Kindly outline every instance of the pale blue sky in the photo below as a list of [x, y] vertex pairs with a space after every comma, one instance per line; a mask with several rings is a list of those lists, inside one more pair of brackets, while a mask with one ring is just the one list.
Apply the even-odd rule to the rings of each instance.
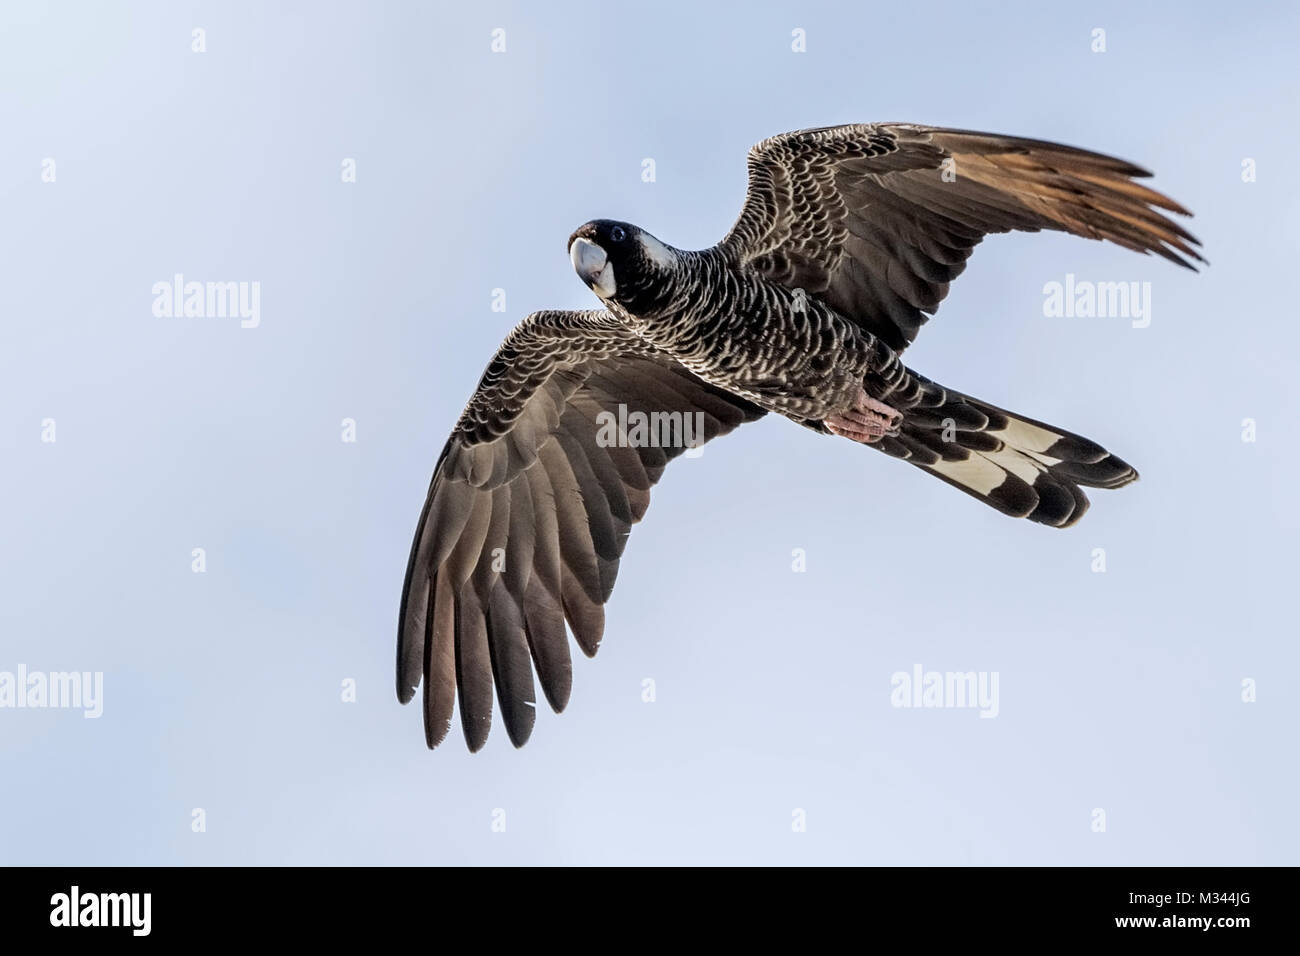
[[[659, 4], [7, 3], [0, 14], [0, 235], [5, 319], [0, 325], [0, 483], [0, 669], [104, 671], [104, 716], [0, 708], [0, 863], [244, 863], [663, 863], [1236, 864], [1297, 862], [1295, 574], [1298, 364], [1293, 297], [1298, 16], [1291, 5], [1158, 4]], [[410, 538], [436, 454], [495, 345], [531, 309], [593, 305], [564, 253], [571, 229], [593, 216], [629, 219], [682, 248], [714, 243], [740, 210], [748, 145], [788, 128], [900, 119], [1056, 139], [1129, 158], [1158, 172], [1153, 184], [1189, 206], [1212, 267], [1198, 275], [1118, 249], [1058, 235], [991, 238], [907, 359], [939, 382], [1095, 438], [1137, 466], [1144, 480], [1119, 492], [1097, 492], [1085, 521], [1064, 533], [1004, 518], [899, 461], [771, 418], [671, 468], [626, 553], [600, 656], [576, 661], [573, 700], [564, 716], [541, 712], [531, 744], [516, 752], [498, 724], [484, 753], [468, 755], [458, 737], [427, 753], [418, 709], [394, 702], [392, 668], [397, 605]], [[914, 667], [999, 673], [1000, 715], [891, 708], [890, 675]], [[151, 286], [179, 272], [192, 279], [260, 282], [262, 322], [153, 316]], [[1070, 274], [1093, 281], [1151, 281], [1153, 321], [1043, 317], [1043, 286]], [[506, 29], [507, 53], [489, 52], [494, 27]], [[194, 547], [207, 549], [207, 573], [190, 572]], [[357, 420], [357, 443], [340, 441], [342, 418]], [[807, 53], [790, 52], [792, 29], [807, 30]], [[339, 702], [344, 678], [358, 682], [357, 703]], [[1242, 679], [1257, 680], [1258, 702], [1241, 702]], [[205, 28], [207, 52], [191, 53], [192, 28]], [[194, 807], [207, 811], [207, 833], [190, 831]], [[346, 157], [357, 160], [357, 183], [339, 181]], [[643, 158], [656, 159], [657, 182], [640, 181]], [[1093, 28], [1105, 28], [1107, 52], [1091, 53]], [[1107, 832], [1090, 831], [1093, 808], [1106, 810]], [[489, 309], [496, 287], [507, 290], [506, 314]], [[1244, 158], [1257, 161], [1258, 182], [1242, 183]], [[1106, 549], [1107, 572], [1091, 572], [1093, 549]], [[1257, 421], [1258, 441], [1242, 442], [1242, 419]], [[790, 571], [794, 548], [806, 550], [807, 572]]]

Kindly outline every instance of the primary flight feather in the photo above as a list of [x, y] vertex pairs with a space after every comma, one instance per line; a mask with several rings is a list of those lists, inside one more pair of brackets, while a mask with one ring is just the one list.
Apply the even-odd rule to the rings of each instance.
[[[565, 708], [572, 684], [567, 627], [587, 656], [596, 653], [623, 546], [671, 458], [771, 411], [823, 434], [843, 436], [910, 462], [1005, 514], [1060, 528], [1075, 523], [1089, 506], [1081, 487], [1117, 488], [1138, 478], [1133, 468], [1088, 439], [942, 387], [903, 365], [901, 358], [985, 234], [1050, 229], [1111, 242], [1187, 266], [1204, 261], [1191, 234], [1161, 211], [1190, 215], [1174, 201], [1134, 181], [1151, 174], [1123, 160], [1038, 140], [903, 124], [862, 124], [783, 133], [750, 149], [748, 193], [739, 219], [719, 244], [702, 251], [677, 250], [629, 223], [594, 219], [568, 240], [574, 269], [605, 305], [605, 310], [533, 312], [510, 333], [489, 365], [442, 452], [415, 533], [400, 607], [396, 693], [405, 704], [423, 680], [426, 743], [432, 748], [446, 737], [457, 701], [465, 740], [476, 751], [487, 741], [495, 694], [508, 735], [517, 747], [528, 740], [534, 723], [537, 679], [553, 710]], [[673, 426], [673, 442], [649, 440], [627, 423], [650, 419]]]

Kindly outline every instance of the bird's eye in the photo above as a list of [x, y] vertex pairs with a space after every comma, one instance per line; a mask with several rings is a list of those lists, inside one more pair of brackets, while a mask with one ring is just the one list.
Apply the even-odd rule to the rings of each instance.
[[611, 241], [620, 242], [626, 238], [625, 230], [619, 226], [613, 226], [610, 232]]

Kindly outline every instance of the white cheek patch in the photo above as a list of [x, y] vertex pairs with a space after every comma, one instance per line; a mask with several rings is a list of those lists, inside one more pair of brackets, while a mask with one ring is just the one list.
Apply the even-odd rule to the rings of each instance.
[[638, 236], [641, 247], [647, 257], [655, 266], [666, 270], [674, 268], [676, 264], [676, 260], [672, 252], [661, 242], [650, 234], [642, 232]]

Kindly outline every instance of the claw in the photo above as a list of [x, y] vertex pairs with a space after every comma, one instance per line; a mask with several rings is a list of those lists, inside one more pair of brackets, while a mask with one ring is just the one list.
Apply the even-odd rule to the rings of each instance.
[[854, 405], [823, 420], [827, 429], [833, 433], [864, 444], [874, 443], [887, 435], [897, 434], [904, 416], [900, 411], [867, 395], [865, 390], [860, 389]]

